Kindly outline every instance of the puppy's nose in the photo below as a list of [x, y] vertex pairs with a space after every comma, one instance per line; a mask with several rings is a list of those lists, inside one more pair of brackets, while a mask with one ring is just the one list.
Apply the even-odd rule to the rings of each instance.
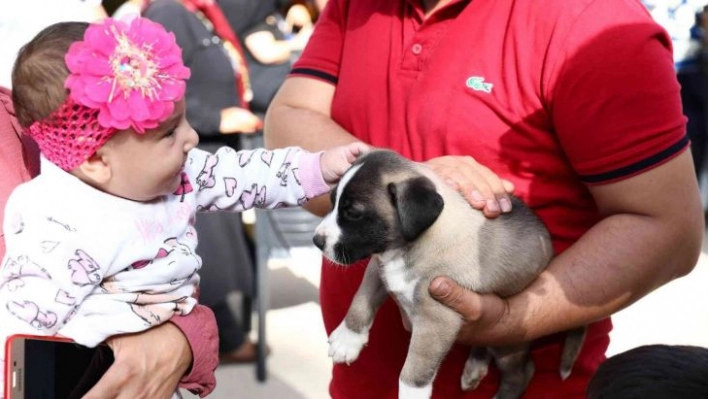
[[315, 246], [321, 250], [323, 250], [325, 246], [326, 240], [325, 235], [321, 234], [315, 234], [313, 238], [313, 242]]

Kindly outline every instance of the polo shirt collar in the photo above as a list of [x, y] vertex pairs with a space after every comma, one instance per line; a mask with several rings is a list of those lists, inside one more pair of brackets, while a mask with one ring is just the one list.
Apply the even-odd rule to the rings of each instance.
[[[404, 0], [412, 8], [413, 14], [417, 17], [422, 21], [424, 20], [425, 12], [424, 4], [424, 0]], [[435, 12], [438, 13], [442, 10], [446, 9], [452, 6], [469, 3], [473, 0], [450, 0], [439, 10]], [[464, 7], [460, 7], [461, 11]], [[439, 0], [444, 1], [446, 0]]]

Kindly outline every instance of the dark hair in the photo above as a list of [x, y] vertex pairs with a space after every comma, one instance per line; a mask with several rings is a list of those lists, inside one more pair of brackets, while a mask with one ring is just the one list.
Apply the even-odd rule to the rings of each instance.
[[689, 346], [648, 345], [639, 347], [611, 357], [601, 364], [589, 384], [586, 393], [588, 399], [667, 399], [671, 398], [690, 399], [708, 398], [708, 349], [700, 347]]
[[15, 62], [12, 74], [12, 98], [17, 117], [22, 126], [27, 127], [36, 121], [44, 119], [60, 106], [66, 98], [67, 92], [64, 86], [65, 80], [69, 74], [65, 61], [65, 56], [71, 44], [82, 39], [89, 23], [77, 22], [63, 22], [51, 25], [43, 30], [21, 49]]

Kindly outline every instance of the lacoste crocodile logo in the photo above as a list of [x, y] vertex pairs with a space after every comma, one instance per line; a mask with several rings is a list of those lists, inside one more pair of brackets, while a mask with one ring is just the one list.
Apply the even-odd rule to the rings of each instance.
[[466, 82], [466, 86], [476, 91], [481, 91], [487, 93], [492, 93], [493, 84], [485, 82], [485, 78], [477, 76], [470, 76]]

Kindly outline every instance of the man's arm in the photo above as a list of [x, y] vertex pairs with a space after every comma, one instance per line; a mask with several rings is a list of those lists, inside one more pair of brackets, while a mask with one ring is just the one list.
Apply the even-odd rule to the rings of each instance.
[[[358, 140], [330, 118], [331, 104], [335, 89], [332, 84], [309, 78], [297, 77], [289, 77], [285, 81], [276, 95], [271, 104], [265, 118], [264, 132], [265, 146], [270, 149], [297, 145], [309, 151], [315, 152], [356, 141]], [[307, 203], [304, 208], [321, 217], [329, 211], [330, 205], [327, 196], [320, 196]]]
[[310, 78], [293, 76], [286, 79], [271, 103], [265, 119], [264, 135], [266, 147], [270, 149], [297, 145], [309, 151], [316, 152], [358, 140], [330, 118], [331, 105], [335, 90], [334, 86], [329, 83]]
[[433, 280], [430, 289], [432, 295], [461, 314], [466, 322], [459, 338], [461, 342], [469, 344], [499, 345], [526, 341], [593, 322], [608, 316], [628, 306], [653, 290], [675, 278], [688, 274], [696, 264], [701, 249], [704, 230], [704, 218], [690, 152], [685, 150], [680, 155], [660, 166], [636, 176], [618, 182], [589, 187], [603, 218], [576, 243], [553, 260], [546, 271], [527, 289], [505, 301], [495, 296], [487, 295], [482, 296], [465, 290], [446, 278]]

